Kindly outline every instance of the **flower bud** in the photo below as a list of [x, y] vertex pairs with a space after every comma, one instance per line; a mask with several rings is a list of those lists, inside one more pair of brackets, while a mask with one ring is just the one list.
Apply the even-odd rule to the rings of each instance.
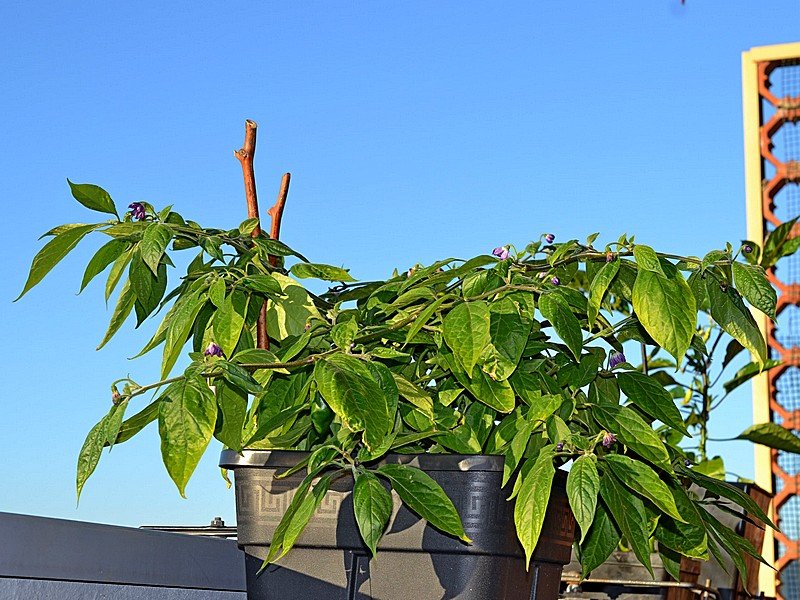
[[617, 442], [617, 438], [614, 433], [607, 432], [604, 436], [602, 442], [602, 446], [605, 448], [610, 448], [613, 444]]
[[551, 278], [551, 283], [556, 286], [560, 285], [560, 281], [558, 277], [555, 276]]
[[506, 260], [509, 255], [509, 251], [507, 247], [498, 247], [493, 249], [492, 254], [497, 257], [501, 260]]
[[747, 254], [750, 254], [753, 250], [752, 246], [748, 245], [744, 245], [743, 248], [743, 252]]
[[121, 395], [117, 389], [116, 386], [112, 385], [111, 388], [111, 393], [112, 403], [115, 405], [119, 403], [121, 396]]
[[214, 342], [211, 342], [204, 351], [204, 356], [215, 356], [220, 357], [225, 356], [220, 346]]
[[551, 233], [549, 233], [545, 235], [545, 240], [548, 244], [552, 244], [553, 243], [555, 239], [555, 235]]
[[561, 452], [563, 450], [564, 446], [564, 442], [558, 442], [556, 446], [556, 450], [557, 452]]
[[609, 359], [609, 368], [613, 368], [618, 365], [626, 362], [626, 358], [623, 352], [612, 352]]
[[612, 262], [614, 259], [614, 254], [611, 252], [607, 252], [605, 258], [607, 263], [610, 262]]
[[146, 215], [146, 211], [143, 203], [135, 202], [129, 205], [130, 213], [133, 218], [140, 221], [145, 219]]

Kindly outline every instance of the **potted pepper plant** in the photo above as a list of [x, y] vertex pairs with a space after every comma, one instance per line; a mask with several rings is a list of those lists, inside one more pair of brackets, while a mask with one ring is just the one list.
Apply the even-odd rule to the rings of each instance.
[[[213, 437], [224, 445], [221, 466], [236, 471], [239, 544], [247, 550], [249, 597], [478, 598], [557, 598], [559, 575], [574, 542], [585, 575], [599, 565], [624, 541], [648, 570], [653, 546], [673, 564], [682, 556], [704, 559], [730, 554], [737, 566], [760, 552], [709, 512], [709, 498], [728, 500], [770, 527], [768, 516], [740, 489], [710, 476], [703, 460], [680, 449], [691, 429], [672, 396], [663, 369], [634, 368], [624, 355], [623, 343], [633, 339], [651, 353], [664, 353], [680, 366], [687, 353], [708, 353], [697, 312], [708, 310], [719, 328], [752, 353], [756, 372], [768, 362], [765, 343], [744, 300], [772, 317], [776, 301], [762, 267], [728, 247], [699, 259], [660, 252], [629, 237], [598, 246], [596, 236], [559, 243], [548, 233], [519, 250], [507, 245], [468, 260], [449, 258], [394, 274], [382, 281], [357, 282], [342, 268], [316, 263], [261, 230], [255, 217], [230, 230], [204, 227], [173, 210], [135, 201], [121, 217], [109, 194], [97, 185], [69, 183], [73, 197], [87, 208], [111, 216], [99, 223], [62, 225], [47, 232], [48, 240], [34, 260], [22, 293], [26, 293], [90, 232], [108, 239], [88, 263], [80, 289], [107, 269], [106, 298], [121, 288], [102, 347], [134, 312], [137, 326], [163, 307], [165, 314], [139, 355], [161, 348], [162, 366], [157, 382], [143, 384], [126, 377], [114, 382], [110, 404], [88, 435], [78, 458], [77, 487], [79, 495], [105, 448], [128, 440], [157, 420], [164, 465], [181, 494]], [[752, 426], [743, 436], [757, 443], [798, 449], [777, 425]], [[186, 250], [195, 254], [182, 277], [170, 286], [171, 255]], [[300, 282], [310, 278], [331, 283], [326, 293], [313, 293]], [[187, 349], [189, 362], [180, 374], [172, 371]], [[150, 404], [139, 405], [147, 392], [155, 393]]]

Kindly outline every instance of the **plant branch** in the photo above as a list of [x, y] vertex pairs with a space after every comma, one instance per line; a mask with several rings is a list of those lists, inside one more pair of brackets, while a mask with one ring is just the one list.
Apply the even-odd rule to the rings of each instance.
[[[242, 165], [248, 217], [260, 219], [258, 205], [253, 161], [256, 148], [256, 142], [257, 124], [248, 118], [245, 122], [245, 138], [243, 147], [233, 153]], [[266, 316], [266, 301], [263, 302], [257, 323], [257, 348], [269, 349], [269, 341]], [[261, 233], [260, 222], [252, 232], [252, 237], [258, 237]]]
[[[291, 174], [287, 172], [283, 175], [277, 199], [274, 205], [267, 211], [271, 218], [271, 226], [270, 237], [275, 240], [279, 239], [283, 213], [291, 179]], [[270, 255], [269, 258], [270, 263], [273, 267], [277, 267], [278, 257]]]

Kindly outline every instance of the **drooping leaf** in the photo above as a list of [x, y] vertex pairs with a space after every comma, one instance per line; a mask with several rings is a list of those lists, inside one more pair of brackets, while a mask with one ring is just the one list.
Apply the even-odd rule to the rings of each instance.
[[670, 394], [660, 383], [651, 377], [634, 371], [618, 373], [617, 380], [621, 389], [632, 403], [652, 417], [661, 421], [685, 435], [691, 437], [686, 429], [683, 419]]
[[569, 305], [560, 293], [555, 292], [543, 293], [539, 300], [539, 309], [544, 317], [553, 327], [558, 335], [571, 351], [576, 360], [579, 360], [583, 343], [580, 323], [573, 313]]
[[246, 392], [224, 381], [216, 380], [215, 385], [215, 393], [219, 410], [218, 421], [216, 425], [215, 437], [226, 446], [236, 451], [241, 450], [243, 442], [242, 438], [244, 422], [246, 417], [248, 398]]
[[106, 414], [89, 432], [79, 453], [77, 467], [76, 486], [78, 500], [86, 482], [96, 468], [100, 458], [102, 450], [106, 440], [106, 428], [109, 418], [109, 414]]
[[112, 239], [100, 248], [95, 254], [87, 265], [80, 287], [79, 293], [83, 291], [90, 281], [96, 276], [106, 269], [110, 264], [118, 259], [125, 251], [128, 247], [128, 243], [121, 240]]
[[505, 380], [514, 372], [521, 358], [529, 336], [533, 320], [524, 317], [521, 311], [519, 302], [515, 302], [514, 296], [510, 295], [491, 303], [489, 308], [490, 326], [490, 343], [485, 346], [480, 356], [481, 368], [494, 380]]
[[555, 469], [553, 463], [552, 448], [541, 450], [531, 469], [520, 474], [521, 480], [515, 502], [514, 519], [518, 538], [523, 547], [526, 558], [526, 567], [530, 562], [531, 556], [538, 543], [550, 496], [552, 481], [555, 474]]
[[232, 356], [242, 333], [250, 297], [239, 290], [235, 290], [226, 297], [222, 307], [221, 306], [214, 315], [212, 324], [215, 342], [221, 347], [226, 357]]
[[372, 473], [368, 471], [361, 471], [356, 476], [353, 492], [353, 503], [355, 518], [362, 538], [374, 556], [377, 551], [376, 547], [388, 523], [392, 510], [393, 503], [391, 495], [383, 486], [380, 480]]
[[473, 376], [473, 370], [484, 348], [490, 343], [490, 315], [488, 303], [481, 301], [459, 303], [445, 317], [443, 321], [443, 333], [444, 339], [458, 362], [470, 378]]
[[706, 280], [706, 288], [710, 301], [711, 316], [720, 326], [727, 333], [740, 342], [743, 346], [749, 350], [758, 361], [763, 362], [767, 359], [766, 343], [751, 313], [744, 304], [736, 291], [731, 286], [723, 290], [718, 282], [709, 276]]
[[652, 568], [650, 560], [649, 533], [647, 527], [647, 516], [642, 500], [635, 495], [627, 492], [621, 483], [611, 474], [607, 472], [600, 479], [600, 494], [617, 525], [631, 546], [636, 556], [652, 575]]
[[732, 267], [735, 285], [738, 290], [750, 304], [774, 320], [777, 300], [777, 292], [767, 278], [763, 267], [734, 262]]
[[157, 308], [166, 291], [167, 281], [166, 264], [162, 262], [159, 266], [157, 274], [154, 274], [139, 256], [134, 256], [131, 261], [129, 271], [129, 282], [136, 297], [135, 308], [137, 319], [137, 327]]
[[384, 464], [377, 469], [377, 473], [390, 481], [393, 489], [407, 506], [434, 527], [467, 543], [472, 542], [465, 533], [460, 517], [450, 498], [444, 492], [439, 484], [423, 471], [414, 467], [398, 464]]
[[57, 264], [90, 232], [100, 225], [82, 225], [64, 231], [52, 238], [35, 256], [32, 262], [28, 277], [22, 291], [15, 301], [23, 297], [27, 292], [41, 281], [53, 267]]
[[593, 417], [606, 429], [617, 436], [618, 440], [635, 451], [646, 460], [667, 471], [672, 472], [667, 451], [663, 443], [652, 427], [645, 422], [636, 412], [627, 407], [608, 404], [599, 404], [593, 407]]
[[[395, 384], [394, 397], [389, 397], [381, 386], [374, 380], [373, 373], [365, 362], [352, 356], [341, 354], [336, 354], [315, 363], [314, 377], [320, 393], [330, 407], [352, 431], [363, 431], [364, 444], [371, 450], [379, 447], [394, 424], [394, 414], [389, 408], [397, 403], [397, 389]], [[375, 368], [388, 370], [383, 364], [374, 363]], [[393, 380], [390, 372], [389, 378]]]
[[118, 300], [111, 318], [109, 326], [104, 337], [98, 346], [97, 350], [101, 349], [115, 334], [130, 314], [134, 307], [136, 300], [136, 296], [127, 280], [120, 293]]
[[620, 260], [616, 260], [605, 263], [591, 281], [588, 301], [587, 312], [589, 328], [593, 327], [599, 312], [602, 301], [607, 291], [619, 270]]
[[281, 302], [268, 302], [267, 315], [268, 330], [271, 337], [282, 340], [292, 336], [302, 336], [305, 332], [305, 327], [310, 318], [322, 318], [307, 291], [295, 280], [275, 271], [271, 276], [280, 284], [282, 293], [286, 295]]
[[158, 268], [165, 250], [172, 238], [173, 232], [169, 226], [161, 223], [153, 223], [148, 225], [143, 234], [139, 247], [140, 256], [144, 262], [150, 269], [154, 275], [157, 275]]
[[405, 338], [405, 343], [407, 344], [412, 341], [417, 334], [428, 322], [437, 310], [441, 307], [443, 303], [452, 297], [444, 295], [434, 301], [421, 311], [411, 324]]
[[620, 482], [630, 489], [649, 500], [664, 513], [679, 521], [684, 521], [676, 506], [672, 495], [669, 489], [654, 470], [642, 462], [621, 454], [609, 454], [604, 457], [605, 461]]
[[460, 384], [474, 397], [491, 408], [503, 413], [511, 412], [514, 408], [516, 402], [513, 389], [508, 381], [494, 381], [480, 369], [474, 370], [474, 377], [470, 379], [456, 362], [452, 354], [447, 353], [445, 357], [449, 367]]
[[165, 343], [162, 361], [161, 374], [162, 379], [167, 377], [180, 355], [194, 324], [198, 314], [206, 303], [207, 298], [205, 294], [197, 294], [188, 298], [183, 302], [176, 304], [176, 310], [170, 316], [170, 321], [165, 333]]
[[581, 532], [580, 543], [584, 542], [594, 520], [599, 490], [599, 475], [597, 470], [596, 459], [595, 455], [582, 455], [574, 462], [567, 479], [566, 489], [569, 503]]
[[689, 286], [678, 270], [670, 277], [651, 270], [639, 269], [633, 288], [632, 301], [634, 310], [640, 322], [650, 336], [680, 363], [689, 347], [696, 328], [697, 312], [695, 298]]
[[594, 569], [603, 564], [613, 551], [617, 548], [621, 538], [621, 534], [618, 527], [614, 522], [608, 510], [602, 502], [597, 502], [594, 520], [588, 533], [580, 546], [580, 559], [583, 577], [587, 577]]
[[185, 497], [186, 484], [194, 471], [213, 434], [217, 415], [217, 404], [214, 396], [204, 379], [187, 377], [169, 385], [161, 397], [158, 416], [162, 458], [169, 475], [175, 483], [182, 497]]

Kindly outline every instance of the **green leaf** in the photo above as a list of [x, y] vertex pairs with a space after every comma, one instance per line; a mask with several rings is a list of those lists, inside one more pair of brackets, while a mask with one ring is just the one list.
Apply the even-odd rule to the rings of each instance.
[[217, 414], [217, 405], [213, 394], [203, 378], [185, 378], [169, 385], [162, 396], [159, 405], [159, 430], [162, 458], [169, 475], [175, 483], [182, 497], [185, 497], [185, 487], [213, 435]]
[[796, 453], [800, 453], [800, 438], [791, 431], [776, 423], [769, 422], [756, 424], [749, 427], [736, 438], [743, 439], [762, 445], [787, 452]]
[[102, 418], [89, 432], [79, 453], [78, 459], [76, 483], [78, 501], [85, 483], [94, 471], [99, 461], [103, 447], [106, 441], [106, 428], [111, 412]]
[[157, 275], [154, 274], [139, 256], [134, 256], [131, 262], [129, 270], [129, 281], [136, 298], [135, 307], [137, 318], [137, 327], [157, 308], [166, 291], [167, 279], [166, 265], [162, 262], [159, 266]]
[[251, 235], [255, 229], [259, 226], [259, 219], [255, 217], [254, 218], [250, 218], [242, 222], [239, 226], [239, 230], [242, 235]]
[[566, 488], [569, 504], [581, 531], [580, 544], [584, 542], [594, 520], [599, 490], [599, 477], [596, 464], [598, 459], [593, 455], [581, 455], [574, 463], [568, 474]]
[[515, 300], [515, 295], [508, 295], [499, 300], [492, 302], [489, 308], [490, 328], [490, 339], [491, 343], [485, 346], [480, 356], [482, 368], [493, 380], [506, 380], [516, 369], [525, 348], [532, 326], [532, 319], [524, 318], [519, 302]]
[[307, 291], [295, 280], [276, 272], [271, 275], [278, 282], [285, 297], [279, 302], [272, 301], [268, 302], [267, 315], [268, 329], [270, 336], [276, 339], [283, 340], [291, 336], [302, 336], [305, 332], [305, 324], [312, 318], [322, 318]]
[[606, 472], [600, 481], [600, 494], [619, 528], [629, 543], [639, 561], [646, 567], [652, 576], [653, 574], [650, 558], [649, 533], [647, 527], [648, 520], [643, 501], [636, 496], [627, 492], [620, 482], [610, 473]]
[[446, 315], [443, 321], [443, 335], [445, 341], [452, 351], [456, 359], [470, 378], [473, 376], [473, 370], [483, 350], [490, 340], [490, 315], [488, 303], [481, 301], [464, 302], [457, 305]]
[[594, 325], [603, 299], [608, 289], [619, 270], [620, 263], [619, 259], [614, 261], [605, 263], [591, 281], [589, 293], [589, 297], [587, 309], [588, 323], [590, 330]]
[[687, 476], [695, 483], [712, 494], [726, 498], [745, 509], [748, 513], [774, 529], [778, 529], [767, 515], [750, 496], [740, 489], [733, 485], [707, 476], [690, 469], [681, 468], [679, 474]]
[[372, 473], [368, 471], [361, 471], [356, 475], [353, 493], [353, 503], [355, 518], [362, 538], [374, 556], [377, 551], [377, 544], [383, 534], [391, 515], [393, 504], [391, 495], [383, 486], [379, 479]]
[[108, 419], [106, 427], [106, 438], [105, 442], [109, 447], [109, 451], [115, 444], [120, 432], [127, 407], [130, 401], [129, 399], [126, 399], [121, 402], [113, 406], [108, 415]]
[[[363, 431], [364, 443], [370, 451], [379, 447], [393, 426], [395, 413], [390, 409], [397, 404], [397, 390], [395, 386], [393, 397], [385, 392], [382, 386], [375, 381], [371, 368], [389, 371], [383, 364], [375, 363], [369, 366], [363, 361], [350, 355], [336, 354], [315, 363], [314, 376], [320, 393], [327, 403], [347, 427], [354, 431]], [[393, 380], [390, 372], [389, 379]]]
[[775, 262], [781, 255], [782, 249], [789, 237], [794, 226], [797, 222], [799, 218], [795, 218], [783, 223], [770, 232], [767, 237], [764, 244], [761, 260], [761, 265], [765, 268], [773, 266]]
[[621, 442], [635, 451], [646, 460], [668, 472], [672, 471], [666, 449], [662, 441], [652, 428], [634, 411], [627, 407], [608, 404], [598, 404], [592, 408], [592, 413], [596, 420], [606, 429], [617, 436]]
[[216, 427], [215, 437], [227, 447], [237, 451], [242, 449], [242, 439], [243, 427], [247, 411], [248, 397], [246, 392], [224, 381], [218, 379], [215, 383], [215, 393], [219, 411], [218, 420]]
[[518, 538], [523, 547], [526, 558], [526, 568], [529, 564], [531, 557], [538, 543], [550, 496], [552, 483], [555, 473], [551, 446], [541, 451], [530, 470], [522, 472], [520, 476], [521, 480], [515, 502], [514, 519]]
[[205, 304], [207, 299], [205, 294], [198, 294], [190, 297], [184, 302], [176, 305], [176, 309], [171, 316], [169, 324], [166, 330], [165, 343], [163, 354], [161, 370], [161, 379], [166, 378], [176, 362], [191, 332], [198, 314]]
[[379, 467], [376, 472], [389, 480], [394, 490], [408, 507], [434, 527], [468, 543], [472, 542], [464, 532], [462, 523], [455, 506], [436, 481], [419, 469], [405, 465], [395, 464], [387, 464]]
[[264, 274], [257, 274], [246, 277], [241, 282], [248, 288], [261, 294], [274, 297], [284, 295], [280, 284], [273, 276]]
[[767, 279], [765, 271], [762, 267], [735, 262], [732, 265], [735, 286], [750, 304], [774, 320], [776, 315], [777, 292]]
[[686, 491], [674, 483], [670, 483], [670, 489], [679, 511], [687, 523], [681, 522], [664, 515], [660, 517], [654, 533], [655, 538], [660, 542], [658, 543], [686, 556], [704, 560], [708, 560], [708, 542], [705, 527], [701, 519], [694, 500], [690, 499]]
[[90, 281], [96, 276], [106, 269], [110, 264], [118, 259], [125, 251], [128, 247], [128, 243], [124, 241], [112, 239], [99, 249], [89, 262], [84, 273], [79, 293], [83, 291]]
[[148, 225], [144, 231], [142, 239], [139, 245], [139, 250], [141, 258], [154, 274], [157, 275], [158, 268], [165, 250], [172, 238], [173, 232], [169, 226], [161, 223], [153, 223]]
[[569, 348], [576, 360], [579, 360], [583, 343], [580, 323], [571, 310], [566, 300], [558, 292], [549, 292], [541, 295], [539, 302], [539, 309], [544, 317], [550, 322], [557, 334]]
[[441, 306], [445, 301], [452, 298], [449, 296], [442, 296], [433, 302], [420, 312], [416, 319], [412, 323], [405, 337], [405, 344], [408, 344], [427, 323], [433, 315]]
[[299, 279], [312, 278], [321, 279], [326, 281], [339, 282], [350, 282], [357, 281], [349, 274], [348, 270], [338, 267], [323, 264], [305, 263], [297, 263], [291, 267], [290, 273]]
[[250, 297], [237, 289], [227, 296], [221, 308], [215, 312], [212, 323], [215, 342], [221, 347], [226, 357], [232, 356], [239, 340], [244, 324]]
[[602, 564], [617, 548], [621, 538], [621, 534], [606, 507], [602, 502], [597, 502], [594, 520], [584, 541], [581, 542], [580, 551], [580, 559], [583, 578], [587, 577], [589, 573]]
[[660, 383], [651, 377], [637, 372], [629, 371], [619, 373], [617, 377], [620, 388], [630, 400], [634, 404], [652, 417], [659, 420], [687, 436], [691, 437], [684, 424], [683, 419], [670, 394]]
[[635, 260], [639, 269], [649, 271], [663, 275], [665, 274], [657, 254], [650, 246], [640, 244], [634, 247], [633, 252]]
[[226, 281], [222, 278], [218, 278], [209, 286], [208, 293], [209, 298], [216, 308], [221, 308], [225, 300], [227, 289]]
[[431, 397], [419, 387], [415, 385], [402, 376], [392, 373], [396, 385], [400, 396], [404, 398], [409, 402], [420, 409], [424, 413], [432, 419], [434, 418], [433, 409], [433, 402]]
[[458, 381], [467, 391], [479, 401], [500, 412], [507, 413], [514, 409], [516, 402], [514, 391], [508, 381], [494, 381], [480, 369], [474, 371], [474, 377], [470, 379], [456, 362], [452, 354], [444, 354], [445, 360]]
[[704, 460], [693, 466], [693, 470], [707, 476], [722, 480], [725, 478], [726, 470], [723, 459], [719, 456], [712, 457], [714, 458]]
[[696, 300], [689, 286], [677, 270], [671, 278], [656, 272], [640, 269], [637, 274], [633, 289], [632, 298], [633, 308], [640, 322], [650, 336], [680, 363], [689, 347], [696, 328], [697, 316]]
[[332, 339], [338, 348], [349, 352], [349, 350], [358, 333], [358, 322], [354, 319], [349, 319], [341, 323], [338, 323], [332, 327], [330, 334]]
[[737, 292], [730, 286], [723, 291], [715, 278], [709, 276], [706, 280], [706, 289], [709, 297], [711, 315], [724, 331], [736, 339], [756, 357], [759, 362], [764, 362], [767, 358], [766, 344], [752, 315], [746, 307]]
[[751, 362], [738, 370], [732, 379], [724, 383], [723, 387], [727, 393], [729, 393], [751, 379], [755, 376], [763, 372], [782, 364], [780, 360], [774, 360], [770, 359], [763, 363]]
[[118, 213], [113, 201], [107, 191], [100, 187], [92, 184], [76, 184], [67, 179], [72, 194], [75, 199], [84, 206], [92, 210], [114, 215], [119, 219]]
[[81, 241], [85, 235], [100, 225], [82, 225], [64, 231], [52, 238], [34, 257], [27, 280], [22, 291], [15, 301], [20, 299], [32, 288], [36, 285]]
[[118, 284], [128, 265], [135, 253], [136, 246], [132, 246], [128, 251], [121, 255], [115, 260], [109, 273], [105, 288], [105, 301], [107, 303], [111, 295]]
[[109, 326], [104, 337], [96, 349], [99, 350], [110, 340], [119, 329], [130, 314], [134, 307], [136, 300], [136, 296], [127, 280], [120, 294], [115, 308], [111, 318]]
[[123, 422], [115, 439], [115, 443], [123, 443], [131, 438], [149, 424], [157, 419], [158, 415], [158, 407], [161, 400], [156, 400], [134, 415]]
[[669, 489], [654, 470], [642, 462], [624, 455], [616, 454], [609, 454], [604, 457], [606, 463], [621, 482], [635, 492], [649, 500], [664, 513], [679, 521], [685, 521], [676, 507], [672, 494]]

